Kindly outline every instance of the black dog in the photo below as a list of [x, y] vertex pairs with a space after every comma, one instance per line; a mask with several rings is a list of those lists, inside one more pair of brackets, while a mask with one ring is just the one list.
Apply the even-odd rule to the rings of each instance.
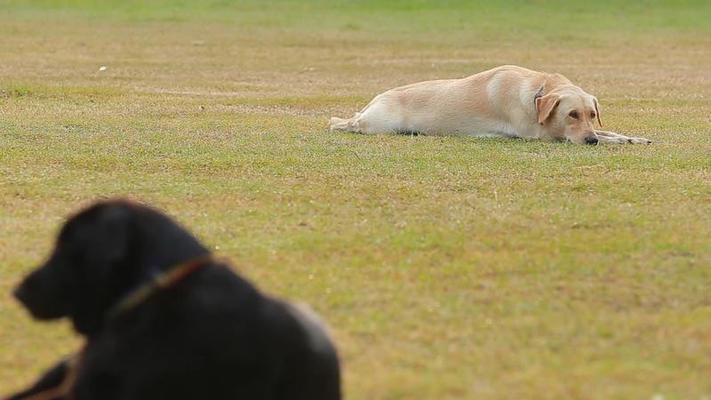
[[78, 332], [86, 337], [86, 347], [73, 359], [59, 363], [27, 391], [13, 395], [12, 399], [36, 398], [86, 400], [137, 399], [155, 400], [164, 399], [240, 399], [329, 400], [340, 399], [340, 373], [336, 352], [324, 329], [311, 314], [285, 302], [264, 295], [248, 282], [233, 273], [227, 265], [215, 260], [198, 240], [163, 214], [149, 208], [125, 201], [113, 200], [98, 203], [72, 217], [61, 230], [53, 253], [47, 262], [29, 275], [16, 290], [16, 296], [36, 318], [44, 320], [69, 316]]

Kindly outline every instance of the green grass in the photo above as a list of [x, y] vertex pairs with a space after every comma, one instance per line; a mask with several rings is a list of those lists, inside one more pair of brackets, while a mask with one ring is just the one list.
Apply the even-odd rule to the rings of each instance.
[[[522, 2], [412, 1], [204, 2], [0, 1], [0, 288], [0, 386], [0, 394], [20, 388], [54, 360], [79, 346], [68, 325], [34, 323], [9, 295], [14, 284], [46, 255], [65, 215], [101, 196], [127, 196], [162, 207], [234, 263], [240, 272], [271, 293], [308, 302], [329, 322], [343, 359], [345, 391], [349, 399], [652, 399], [705, 399], [711, 397], [711, 123], [708, 104], [711, 97], [711, 3], [699, 1], [592, 2], [550, 1]], [[464, 76], [506, 62], [564, 74], [600, 98], [604, 127], [654, 140], [653, 146], [578, 146], [527, 141], [445, 137], [369, 136], [327, 133], [326, 124], [331, 115], [348, 116], [386, 88], [420, 80]]]

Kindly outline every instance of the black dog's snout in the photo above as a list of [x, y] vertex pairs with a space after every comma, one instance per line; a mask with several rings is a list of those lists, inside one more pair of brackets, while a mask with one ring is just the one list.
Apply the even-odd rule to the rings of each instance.
[[598, 144], [598, 140], [597, 137], [593, 136], [589, 136], [585, 138], [585, 143], [588, 144], [593, 145]]
[[24, 305], [36, 319], [50, 319], [62, 317], [66, 314], [66, 304], [60, 290], [52, 276], [48, 275], [45, 269], [37, 269], [29, 275], [17, 286], [13, 292], [14, 297]]
[[24, 289], [24, 285], [19, 285], [13, 290], [12, 295], [19, 301], [23, 303], [24, 303], [24, 300], [23, 300], [26, 296], [26, 290]]
[[37, 278], [35, 273], [28, 276], [14, 289], [13, 294], [14, 297], [23, 304], [27, 305], [29, 302], [33, 291], [33, 287], [37, 286], [36, 283]]

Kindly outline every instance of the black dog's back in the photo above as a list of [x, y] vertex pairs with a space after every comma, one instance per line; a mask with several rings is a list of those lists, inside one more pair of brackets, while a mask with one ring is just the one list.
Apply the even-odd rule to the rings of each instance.
[[277, 398], [302, 400], [315, 399], [331, 399], [340, 398], [340, 380], [337, 354], [321, 322], [310, 309], [283, 302], [275, 301], [276, 309], [273, 314], [282, 316], [273, 319], [283, 319], [285, 326], [278, 330], [294, 332], [293, 336], [286, 347], [288, 355], [287, 360], [287, 370], [283, 375], [283, 379]]
[[[328, 400], [340, 398], [340, 379], [336, 352], [324, 330], [316, 324], [308, 322], [308, 317], [300, 315], [294, 306], [263, 295], [224, 265], [213, 264], [197, 272], [183, 282], [117, 319], [106, 327], [105, 334], [87, 347], [84, 369], [92, 372], [80, 378], [77, 387], [82, 388], [82, 381], [93, 382], [99, 377], [105, 382], [106, 391], [93, 387], [90, 395], [77, 392], [76, 400], [95, 398], [110, 399], [118, 388], [130, 399], [239, 399]], [[112, 384], [110, 376], [115, 375], [116, 382]]]

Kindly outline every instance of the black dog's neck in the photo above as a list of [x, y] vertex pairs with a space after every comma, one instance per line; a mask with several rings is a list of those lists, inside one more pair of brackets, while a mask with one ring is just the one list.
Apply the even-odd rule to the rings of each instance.
[[153, 221], [149, 218], [136, 226], [131, 235], [124, 257], [114, 269], [115, 273], [107, 283], [108, 287], [92, 302], [85, 305], [73, 315], [73, 323], [78, 332], [90, 337], [100, 334], [105, 326], [106, 314], [130, 293], [176, 265], [211, 254], [195, 237], [171, 221], [163, 220], [162, 216], [157, 216], [160, 220]]

